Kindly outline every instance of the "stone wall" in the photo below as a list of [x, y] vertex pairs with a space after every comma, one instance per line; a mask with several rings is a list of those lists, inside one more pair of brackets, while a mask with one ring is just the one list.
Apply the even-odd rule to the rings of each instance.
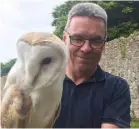
[[131, 115], [136, 118], [139, 119], [139, 32], [137, 32], [131, 35], [127, 38], [122, 37], [118, 39], [113, 40], [107, 43], [106, 44], [105, 50], [103, 54], [102, 59], [100, 63], [103, 69], [109, 72], [124, 78], [125, 79], [126, 79], [130, 86], [131, 96], [132, 101], [131, 110]]

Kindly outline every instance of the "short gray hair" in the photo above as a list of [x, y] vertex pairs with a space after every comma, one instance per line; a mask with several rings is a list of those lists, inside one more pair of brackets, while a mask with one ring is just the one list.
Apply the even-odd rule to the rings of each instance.
[[66, 29], [69, 27], [72, 17], [77, 16], [82, 16], [93, 17], [97, 17], [103, 20], [106, 26], [106, 31], [107, 29], [107, 14], [105, 10], [101, 7], [98, 5], [94, 3], [90, 3], [86, 2], [84, 3], [79, 3], [73, 6], [69, 12], [67, 22], [65, 28]]

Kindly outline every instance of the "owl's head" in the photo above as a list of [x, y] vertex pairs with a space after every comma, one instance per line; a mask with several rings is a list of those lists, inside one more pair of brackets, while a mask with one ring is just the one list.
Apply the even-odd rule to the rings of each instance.
[[[15, 81], [19, 83], [24, 85], [24, 88], [36, 88], [34, 89], [40, 88], [45, 86], [49, 86], [49, 84], [53, 82], [56, 78], [63, 79], [65, 75], [65, 73], [66, 66], [68, 59], [68, 54], [66, 46], [62, 40], [55, 35], [50, 33], [40, 32], [32, 32], [24, 35], [20, 37], [17, 43], [17, 51], [18, 55], [17, 60], [15, 64], [11, 70], [8, 76], [10, 76], [9, 79], [12, 81]], [[13, 80], [10, 79], [13, 75]]]

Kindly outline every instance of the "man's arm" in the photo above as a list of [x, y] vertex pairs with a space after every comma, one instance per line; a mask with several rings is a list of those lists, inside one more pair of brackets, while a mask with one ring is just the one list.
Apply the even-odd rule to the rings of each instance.
[[106, 123], [102, 123], [101, 128], [120, 128], [114, 124]]
[[114, 88], [114, 92], [113, 94], [110, 102], [106, 107], [104, 111], [104, 115], [103, 115], [101, 128], [130, 128], [130, 108], [131, 102], [129, 86], [125, 80], [121, 79], [119, 79], [119, 80]]

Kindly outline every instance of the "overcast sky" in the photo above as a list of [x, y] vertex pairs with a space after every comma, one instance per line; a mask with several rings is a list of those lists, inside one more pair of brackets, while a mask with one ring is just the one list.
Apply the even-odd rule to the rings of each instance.
[[6, 62], [13, 58], [17, 58], [16, 44], [18, 37], [27, 32], [34, 31], [40, 31], [53, 32], [54, 28], [52, 28], [51, 24], [53, 20], [51, 13], [52, 13], [53, 9], [54, 8], [58, 5], [62, 4], [63, 3], [68, 0], [1, 0], [0, 3], [0, 62]]

